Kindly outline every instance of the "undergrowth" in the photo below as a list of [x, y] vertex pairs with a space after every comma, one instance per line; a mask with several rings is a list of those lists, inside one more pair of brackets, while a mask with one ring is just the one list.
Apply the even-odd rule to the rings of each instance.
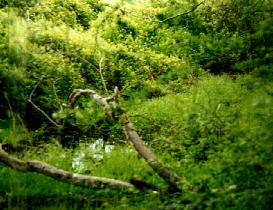
[[[16, 200], [20, 203], [25, 201], [26, 208], [31, 204], [29, 200], [33, 195], [35, 207], [35, 198], [44, 197], [52, 204], [52, 208], [67, 208], [76, 209], [80, 206], [87, 209], [90, 204], [92, 208], [121, 209], [129, 208], [133, 209], [138, 208], [145, 209], [176, 208], [197, 209], [201, 208], [218, 209], [228, 208], [235, 209], [239, 206], [243, 209], [253, 207], [267, 210], [271, 204], [272, 186], [272, 135], [271, 129], [272, 123], [272, 101], [271, 89], [256, 88], [255, 90], [248, 90], [245, 77], [233, 80], [226, 76], [214, 76], [201, 79], [189, 88], [187, 92], [165, 96], [128, 107], [131, 111], [132, 119], [141, 134], [165, 164], [190, 181], [195, 187], [193, 192], [187, 192], [170, 195], [164, 193], [166, 186], [133, 150], [133, 149], [125, 144], [111, 146], [107, 151], [100, 145], [90, 147], [91, 143], [85, 144], [74, 149], [63, 149], [60, 145], [50, 143], [41, 148], [32, 148], [22, 154], [18, 153], [17, 156], [26, 160], [40, 160], [66, 170], [84, 174], [119, 179], [128, 181], [133, 177], [142, 178], [160, 189], [157, 193], [153, 191], [129, 193], [110, 190], [100, 190], [84, 189], [59, 182], [38, 174], [29, 173], [23, 174], [4, 167], [1, 168], [1, 194], [7, 199]], [[70, 206], [69, 196], [81, 200]], [[75, 161], [81, 164], [80, 168], [75, 167]], [[79, 158], [78, 151], [82, 154]]]

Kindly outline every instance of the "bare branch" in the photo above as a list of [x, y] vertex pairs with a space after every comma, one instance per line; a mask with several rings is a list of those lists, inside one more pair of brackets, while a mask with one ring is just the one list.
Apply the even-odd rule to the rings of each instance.
[[63, 108], [60, 98], [59, 99], [58, 95], [55, 84], [56, 84], [56, 82], [60, 79], [55, 80], [52, 84], [53, 90], [56, 98], [59, 104], [60, 109], [62, 110]]
[[51, 118], [41, 109], [34, 103], [30, 100], [28, 100], [33, 106], [35, 108], [39, 111], [53, 124], [57, 127], [60, 126]]
[[165, 22], [172, 19], [176, 18], [180, 16], [186, 15], [196, 10], [199, 6], [205, 2], [206, 1], [203, 1], [193, 7], [192, 9], [186, 12], [180, 13], [171, 17], [165, 19], [160, 21], [159, 20], [156, 22], [161, 22], [159, 23]]
[[102, 66], [103, 58], [105, 57], [101, 56], [99, 63], [99, 71], [102, 83], [106, 93], [108, 94], [108, 90], [103, 76], [102, 70]]
[[39, 85], [40, 82], [37, 82], [37, 83], [31, 92], [28, 99], [28, 102], [32, 104], [34, 108], [35, 108], [43, 114], [51, 123], [57, 127], [61, 126], [59, 125], [50, 117], [49, 116], [47, 113], [40, 108], [32, 101], [32, 97], [35, 91]]
[[[9, 99], [6, 93], [4, 93], [4, 95], [6, 99], [10, 110], [12, 114], [12, 116], [14, 117], [14, 112]], [[12, 125], [13, 130], [15, 130], [15, 125], [16, 127], [15, 123], [16, 123], [14, 119], [14, 118], [13, 118]]]
[[94, 65], [94, 64], [90, 62], [86, 59], [80, 56], [76, 53], [66, 51], [66, 52], [59, 50], [57, 52], [62, 55], [69, 55], [67, 56], [71, 55], [70, 56], [72, 55], [76, 57], [87, 64], [88, 64], [98, 71], [100, 70]]
[[125, 189], [130, 190], [135, 189], [134, 185], [130, 184], [130, 183], [118, 180], [99, 177], [93, 176], [89, 176], [78, 174], [63, 170], [39, 161], [34, 161], [34, 160], [26, 162], [18, 159], [11, 156], [2, 149], [0, 144], [0, 162], [12, 168], [22, 172], [37, 172], [44, 175], [51, 177], [57, 180], [69, 183], [75, 185], [84, 187], [97, 188]]

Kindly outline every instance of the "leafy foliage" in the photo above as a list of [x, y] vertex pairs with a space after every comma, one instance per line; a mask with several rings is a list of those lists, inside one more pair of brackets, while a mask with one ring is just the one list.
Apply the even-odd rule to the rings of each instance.
[[[194, 0], [171, 0], [116, 1], [84, 0], [42, 0], [22, 1], [0, 1], [0, 142], [16, 156], [26, 160], [33, 159], [41, 160], [64, 169], [79, 173], [129, 180], [133, 177], [142, 178], [161, 189], [156, 193], [147, 191], [130, 194], [108, 190], [93, 190], [74, 187], [37, 174], [22, 174], [1, 166], [0, 171], [0, 194], [8, 205], [15, 200], [14, 205], [29, 208], [33, 199], [33, 206], [39, 206], [43, 196], [47, 202], [40, 204], [52, 208], [76, 208], [138, 209], [269, 209], [272, 205], [272, 153], [272, 108], [273, 104], [272, 73], [272, 32], [272, 4], [270, 0], [208, 0], [203, 2]], [[100, 107], [88, 98], [81, 98], [73, 111], [63, 106], [72, 90], [78, 88], [94, 89], [104, 96], [110, 96], [116, 85], [121, 92], [120, 107], [128, 111], [142, 138], [154, 149], [164, 163], [191, 182], [195, 187], [194, 191], [172, 194], [165, 194], [166, 186], [125, 143], [122, 126], [115, 121], [107, 119]], [[58, 126], [53, 125], [48, 118], [55, 122]]]

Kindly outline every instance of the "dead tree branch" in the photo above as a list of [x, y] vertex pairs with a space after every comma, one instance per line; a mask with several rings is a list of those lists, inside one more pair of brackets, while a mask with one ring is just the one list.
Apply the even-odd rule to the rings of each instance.
[[83, 62], [91, 66], [97, 71], [99, 71], [98, 67], [94, 65], [94, 64], [90, 62], [86, 59], [78, 55], [78, 53], [71, 52], [59, 50], [57, 52], [62, 55], [73, 56], [74, 56], [79, 59]]
[[82, 94], [88, 94], [96, 101], [101, 105], [104, 110], [106, 115], [111, 118], [116, 120], [120, 120], [124, 128], [124, 131], [127, 137], [128, 141], [132, 144], [134, 148], [138, 153], [157, 174], [163, 179], [171, 186], [175, 189], [182, 189], [182, 186], [186, 186], [190, 187], [189, 183], [184, 179], [180, 177], [175, 173], [169, 169], [162, 165], [154, 153], [150, 149], [146, 147], [143, 141], [138, 134], [132, 123], [129, 119], [128, 115], [124, 112], [119, 116], [114, 116], [111, 110], [111, 104], [118, 106], [118, 102], [115, 100], [120, 96], [115, 95], [120, 93], [116, 89], [114, 97], [104, 98], [99, 95], [93, 90], [85, 89], [86, 90], [76, 89], [72, 93], [69, 97], [68, 101], [68, 105], [66, 107], [72, 108], [76, 102]]
[[183, 188], [181, 187], [186, 186], [190, 189], [191, 187], [189, 183], [183, 178], [180, 177], [174, 172], [162, 165], [156, 156], [150, 149], [146, 147], [143, 141], [138, 134], [132, 123], [129, 119], [127, 114], [125, 112], [122, 117], [122, 123], [124, 127], [124, 131], [126, 135], [128, 140], [133, 146], [140, 156], [144, 158], [144, 159], [151, 168], [163, 179], [170, 185], [177, 190]]
[[106, 85], [105, 80], [103, 76], [102, 67], [103, 58], [105, 57], [101, 56], [99, 63], [99, 71], [101, 79], [105, 92], [108, 94], [108, 90]]
[[104, 178], [103, 177], [89, 176], [78, 174], [66, 171], [55, 167], [39, 161], [23, 161], [11, 156], [2, 149], [0, 144], [0, 162], [3, 163], [11, 168], [15, 169], [22, 172], [36, 172], [53, 178], [60, 181], [69, 183], [75, 185], [84, 187], [97, 188], [125, 189], [130, 190], [135, 189], [134, 185], [127, 182], [124, 182], [119, 180]]
[[157, 22], [163, 23], [161, 22], [165, 22], [172, 19], [176, 18], [180, 16], [186, 15], [196, 10], [199, 6], [205, 2], [206, 1], [203, 1], [193, 7], [192, 9], [186, 12], [180, 13], [170, 17], [163, 20]]
[[28, 100], [28, 102], [32, 104], [34, 108], [35, 108], [43, 114], [51, 123], [57, 127], [59, 127], [59, 126], [47, 113], [40, 108], [32, 101], [32, 97], [35, 91], [39, 85], [39, 82], [38, 82], [33, 89], [30, 94]]

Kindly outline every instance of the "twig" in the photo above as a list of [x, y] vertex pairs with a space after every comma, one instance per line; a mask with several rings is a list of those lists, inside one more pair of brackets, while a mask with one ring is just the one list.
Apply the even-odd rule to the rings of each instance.
[[9, 108], [12, 113], [13, 116], [14, 114], [14, 113], [10, 102], [8, 97], [6, 93], [4, 93], [4, 95], [7, 101]]
[[59, 104], [60, 109], [63, 110], [63, 108], [60, 98], [58, 96], [57, 91], [55, 85], [55, 83], [60, 79], [55, 80], [52, 84], [53, 90], [56, 98]]
[[12, 107], [9, 99], [7, 95], [4, 93], [4, 95], [6, 99], [10, 110], [12, 114], [13, 121], [12, 125], [13, 123], [13, 130], [15, 130], [16, 125], [16, 121], [14, 120], [18, 119], [20, 122], [22, 126], [25, 130], [27, 130], [25, 125], [22, 119], [19, 114], [15, 114]]
[[15, 129], [15, 122], [14, 117], [15, 117], [11, 104], [7, 95], [6, 94], [5, 92], [4, 95], [6, 99], [10, 110], [12, 115], [13, 120], [12, 124], [13, 128], [14, 131]]
[[59, 127], [59, 125], [50, 117], [49, 116], [47, 113], [40, 108], [32, 101], [32, 97], [40, 82], [41, 81], [37, 82], [37, 83], [31, 92], [28, 99], [28, 102], [32, 104], [34, 108], [35, 108], [39, 111], [53, 124], [57, 127]]
[[186, 12], [180, 13], [171, 17], [165, 19], [160, 21], [159, 20], [156, 22], [161, 22], [159, 23], [165, 22], [172, 19], [176, 18], [180, 16], [186, 15], [192, 12], [197, 9], [200, 5], [204, 3], [206, 1], [203, 1], [193, 7], [192, 9]]
[[95, 65], [84, 58], [80, 56], [75, 53], [67, 53], [75, 56], [84, 62], [88, 64], [98, 71], [100, 70], [98, 69], [96, 65], [95, 67]]
[[76, 53], [71, 52], [73, 53], [67, 51], [67, 52], [59, 50], [57, 52], [62, 55], [69, 55], [67, 56], [71, 55], [70, 56], [72, 55], [76, 57], [87, 64], [88, 64], [98, 71], [100, 70], [98, 69], [94, 64], [90, 62], [86, 59], [80, 56]]
[[108, 96], [108, 91], [103, 75], [102, 70], [102, 66], [103, 58], [105, 57], [101, 56], [99, 63], [99, 72], [101, 77], [102, 83], [106, 93], [107, 93]]
[[135, 115], [129, 115], [127, 116], [131, 118], [134, 117], [141, 117], [145, 118], [146, 117], [142, 114], [137, 114]]

